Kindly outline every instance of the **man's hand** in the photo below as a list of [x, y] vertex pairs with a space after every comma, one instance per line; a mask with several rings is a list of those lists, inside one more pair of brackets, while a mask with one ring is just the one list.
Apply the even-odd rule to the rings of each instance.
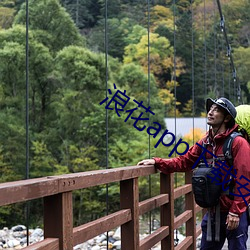
[[227, 216], [226, 225], [227, 223], [227, 228], [228, 230], [232, 230], [236, 229], [239, 225], [239, 220], [240, 220], [239, 216], [235, 215], [231, 215], [230, 212]]
[[137, 163], [137, 165], [155, 165], [155, 160], [153, 159], [146, 159], [144, 160], [143, 160]]

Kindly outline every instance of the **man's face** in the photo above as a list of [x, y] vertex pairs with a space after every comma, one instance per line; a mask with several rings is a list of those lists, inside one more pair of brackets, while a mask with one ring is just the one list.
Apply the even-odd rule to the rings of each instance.
[[224, 121], [225, 115], [222, 108], [215, 104], [213, 104], [210, 109], [207, 115], [207, 124], [213, 127], [217, 127], [221, 125]]

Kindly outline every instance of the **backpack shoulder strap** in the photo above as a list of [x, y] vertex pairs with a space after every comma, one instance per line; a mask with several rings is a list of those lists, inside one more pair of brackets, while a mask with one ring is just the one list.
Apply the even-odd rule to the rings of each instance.
[[232, 133], [227, 137], [225, 142], [223, 146], [223, 153], [225, 157], [225, 159], [231, 167], [233, 165], [232, 148], [232, 144], [234, 140], [237, 136], [242, 136], [242, 134], [238, 132], [234, 132]]

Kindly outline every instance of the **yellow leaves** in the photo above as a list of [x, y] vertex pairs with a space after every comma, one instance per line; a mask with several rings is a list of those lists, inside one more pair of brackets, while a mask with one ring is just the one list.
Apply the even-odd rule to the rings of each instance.
[[246, 82], [249, 81], [250, 77], [249, 66], [250, 68], [250, 63], [249, 59], [250, 55], [250, 48], [246, 48], [240, 47], [236, 49], [235, 50], [235, 62], [238, 73], [241, 77], [241, 81], [242, 80]]
[[183, 109], [185, 115], [191, 115], [193, 111], [193, 102], [191, 98], [186, 104], [185, 102], [185, 107]]
[[[175, 71], [174, 70], [173, 47], [171, 47], [170, 43], [165, 37], [161, 37], [155, 33], [150, 33], [149, 38], [150, 47], [148, 52], [148, 35], [143, 36], [138, 44], [132, 44], [128, 45], [125, 49], [124, 63], [127, 64], [133, 62], [140, 64], [143, 68], [145, 73], [147, 72], [148, 68], [148, 53], [149, 53], [150, 70], [153, 74], [157, 75], [164, 74], [165, 71], [171, 72]], [[175, 73], [178, 77], [180, 74], [186, 72], [184, 68], [185, 64], [179, 57], [176, 57], [176, 64]]]
[[[149, 38], [150, 42], [150, 46], [149, 50], [150, 56], [150, 69], [152, 73], [157, 74], [162, 73], [169, 68], [173, 68], [172, 61], [171, 57], [173, 53], [173, 49], [170, 45], [169, 41], [165, 37], [161, 37], [157, 34], [151, 32]], [[138, 63], [142, 66], [146, 73], [148, 69], [148, 36], [144, 34], [138, 44], [131, 44], [125, 47], [125, 52], [124, 63], [129, 63], [133, 62]]]
[[250, 93], [250, 81], [247, 82], [247, 87]]
[[186, 72], [184, 66], [185, 68], [185, 63], [182, 61], [180, 57], [176, 57], [176, 67], [175, 72], [176, 70], [176, 76], [180, 76], [180, 74], [182, 74]]
[[236, 62], [237, 64], [242, 66], [242, 64], [245, 65], [250, 65], [249, 59], [250, 53], [250, 48], [239, 47], [235, 49], [235, 56]]
[[160, 89], [158, 94], [160, 98], [165, 105], [167, 105], [171, 104], [174, 98], [174, 94], [169, 91], [171, 90], [165, 89]]
[[[168, 107], [169, 109], [167, 110], [167, 114], [165, 114], [169, 117], [181, 117], [181, 114], [179, 110], [177, 109], [179, 108], [175, 108], [173, 105]], [[180, 102], [177, 102], [176, 105], [180, 105]]]
[[202, 138], [204, 136], [205, 132], [205, 131], [200, 128], [194, 128], [192, 129], [191, 129], [189, 133], [185, 135], [184, 134], [183, 140], [189, 143], [192, 143], [193, 141], [196, 142]]
[[164, 7], [165, 6], [155, 5], [151, 10], [150, 16], [151, 22], [152, 31], [154, 31], [157, 27], [162, 26], [164, 26], [172, 30], [173, 30], [173, 15], [172, 11], [168, 8]]
[[207, 117], [207, 113], [205, 112], [201, 112], [200, 116], [203, 117]]
[[6, 29], [10, 27], [11, 27], [14, 17], [14, 11], [15, 11], [13, 7], [13, 9], [5, 7], [0, 7], [0, 30], [1, 28]]
[[161, 20], [163, 19], [170, 18], [173, 20], [173, 16], [172, 11], [168, 8], [165, 7], [161, 5], [157, 5], [153, 7], [151, 13], [151, 17], [154, 18], [154, 17]]
[[172, 117], [177, 116], [175, 117], [180, 117], [181, 115], [178, 109], [177, 108], [180, 104], [180, 102], [176, 101], [176, 100], [173, 93], [172, 94], [170, 89], [160, 89], [158, 93], [158, 95], [162, 102], [166, 107], [167, 108], [166, 112], [168, 117]]
[[229, 8], [234, 8], [239, 9], [237, 8], [242, 8], [242, 6], [246, 6], [247, 5], [249, 0], [236, 0], [238, 1], [232, 0], [228, 0], [226, 1], [229, 6], [232, 6]]

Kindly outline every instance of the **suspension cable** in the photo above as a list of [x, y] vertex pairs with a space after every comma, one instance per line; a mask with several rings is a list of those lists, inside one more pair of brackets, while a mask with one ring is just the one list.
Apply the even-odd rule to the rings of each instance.
[[[228, 79], [229, 93], [229, 99], [231, 99], [231, 78], [229, 74]], [[229, 66], [229, 72], [231, 69], [230, 64]]]
[[[25, 179], [29, 179], [29, 0], [26, 0], [26, 44], [25, 48], [26, 64], [26, 122], [25, 120], [26, 126], [26, 170]], [[29, 245], [29, 217], [30, 203], [28, 202], [26, 202], [25, 210], [26, 218], [26, 226], [27, 234], [26, 232], [27, 245]]]
[[[214, 89], [215, 93], [216, 93], [216, 97], [218, 97], [217, 94], [217, 60], [216, 62], [217, 58], [217, 38], [216, 25], [214, 23]], [[214, 9], [214, 22], [215, 23], [216, 18], [215, 11], [215, 4], [216, 6], [215, 0], [213, 1]]]
[[[150, 105], [150, 0], [147, 0], [147, 13], [148, 11], [147, 18], [147, 28], [148, 38], [147, 36], [148, 42], [148, 79], [148, 108]], [[150, 210], [149, 215], [149, 233], [151, 233], [152, 223], [152, 213]], [[151, 189], [151, 175], [148, 176], [149, 194], [149, 196], [150, 198], [152, 194]], [[148, 158], [151, 158], [150, 141], [150, 135], [148, 135]], [[148, 112], [148, 128], [150, 125], [150, 112]]]
[[[174, 105], [175, 123], [175, 136], [177, 132], [176, 130], [176, 126], [177, 106], [177, 101], [176, 103], [177, 95], [176, 77], [176, 2], [177, 1], [173, 0], [173, 22], [174, 26], [173, 39], [173, 45], [174, 49], [173, 62], [174, 66], [173, 68], [173, 72], [174, 90], [174, 94], [175, 98]], [[176, 142], [176, 136], [175, 138], [175, 144]]]
[[[242, 103], [241, 88], [239, 80], [237, 80], [237, 72], [235, 67], [232, 53], [231, 46], [228, 39], [226, 27], [225, 23], [225, 19], [223, 15], [221, 6], [220, 1], [221, 0], [217, 0], [217, 4], [220, 16], [220, 27], [222, 32], [223, 32], [227, 47], [227, 57], [228, 57], [230, 61], [230, 65], [232, 70], [232, 75], [235, 87], [237, 83], [237, 88], [236, 93], [238, 101], [239, 105], [240, 104]], [[235, 89], [234, 90], [235, 92]]]
[[204, 92], [206, 99], [207, 97], [207, 52], [206, 35], [206, 0], [204, 0], [204, 88], [205, 92]]
[[[108, 98], [108, 77], [109, 79], [108, 70], [108, 25], [107, 21], [108, 17], [108, 0], [105, 0], [105, 24], [104, 22], [105, 28], [105, 39], [104, 37], [105, 43], [105, 75], [106, 93], [106, 98]], [[109, 125], [108, 113], [108, 109], [104, 109], [106, 110], [106, 168], [107, 170], [109, 166], [108, 155], [108, 149], [109, 143], [108, 139], [109, 135], [108, 131]], [[107, 183], [106, 185], [106, 215], [108, 215], [109, 207], [109, 187]], [[107, 233], [107, 250], [108, 248], [108, 231]]]
[[[220, 68], [221, 75], [222, 79], [222, 96], [225, 96], [225, 77], [224, 73], [226, 72], [224, 72], [225, 68], [224, 65], [224, 61], [222, 57], [221, 59]], [[221, 53], [223, 50], [225, 45], [224, 43], [224, 39], [223, 41], [218, 40], [218, 42], [220, 41], [220, 47], [219, 45], [220, 52], [219, 54], [221, 58]]]
[[[174, 97], [175, 97], [174, 101], [174, 105], [175, 123], [175, 136], [177, 133], [176, 127], [177, 125], [177, 100], [177, 92], [176, 75], [176, 2], [177, 1], [173, 0], [173, 23], [174, 27], [173, 38], [173, 45], [174, 49], [173, 60], [174, 67], [173, 68], [173, 72], [174, 90]], [[179, 243], [177, 228], [175, 232], [176, 233], [175, 238], [176, 245], [178, 245], [178, 241]], [[177, 173], [175, 173], [175, 187], [177, 187], [178, 177], [177, 178]], [[175, 146], [176, 144], [176, 135], [175, 137]], [[176, 153], [175, 154], [176, 156]]]
[[194, 18], [193, 7], [193, 0], [191, 0], [191, 27], [192, 33], [191, 31], [192, 47], [192, 74], [191, 72], [192, 76], [191, 75], [192, 83], [192, 110], [193, 122], [192, 126], [193, 124], [193, 146], [195, 142], [194, 133], [194, 125], [195, 109], [194, 103], [195, 99], [194, 80], [194, 31], [193, 22]]

